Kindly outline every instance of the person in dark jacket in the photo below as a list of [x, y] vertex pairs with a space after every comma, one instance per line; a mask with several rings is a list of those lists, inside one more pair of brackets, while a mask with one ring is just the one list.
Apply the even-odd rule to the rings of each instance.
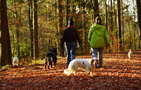
[[70, 61], [74, 59], [75, 59], [75, 53], [77, 45], [77, 40], [80, 46], [80, 39], [79, 38], [77, 29], [73, 27], [75, 26], [73, 26], [74, 24], [73, 19], [70, 19], [68, 22], [68, 27], [64, 30], [61, 40], [61, 49], [64, 45], [64, 41], [65, 43], [66, 41], [65, 46], [67, 57], [67, 65], [69, 65]]

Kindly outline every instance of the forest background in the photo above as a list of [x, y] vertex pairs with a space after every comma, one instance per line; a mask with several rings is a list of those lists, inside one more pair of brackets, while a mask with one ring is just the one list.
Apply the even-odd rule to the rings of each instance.
[[54, 47], [57, 48], [59, 56], [65, 56], [65, 49], [63, 55], [61, 55], [60, 45], [60, 41], [63, 30], [67, 27], [67, 22], [72, 16], [76, 24], [74, 26], [78, 29], [82, 43], [80, 47], [77, 51], [77, 55], [85, 55], [90, 54], [90, 47], [88, 41], [88, 34], [90, 27], [94, 24], [94, 20], [96, 16], [100, 16], [102, 18], [102, 22], [106, 27], [109, 34], [111, 43], [109, 48], [106, 47], [104, 50], [104, 53], [116, 53], [120, 51], [127, 51], [130, 49], [134, 50], [141, 49], [141, 19], [140, 21], [141, 15], [141, 0], [0, 0], [0, 10], [1, 8], [0, 17], [1, 21], [0, 22], [0, 49], [1, 50], [0, 54], [1, 58], [0, 59], [0, 63], [2, 66], [8, 64], [12, 64], [12, 58], [15, 56], [19, 57], [21, 61], [26, 59], [30, 60], [35, 59], [43, 59], [48, 51], [50, 49]]

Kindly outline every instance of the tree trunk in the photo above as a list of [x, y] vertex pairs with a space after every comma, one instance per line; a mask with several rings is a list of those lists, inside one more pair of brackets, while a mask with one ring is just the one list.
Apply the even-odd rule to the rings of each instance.
[[8, 26], [7, 13], [6, 0], [1, 0], [1, 18], [2, 16], [1, 20], [1, 24], [2, 30], [1, 31], [2, 35], [1, 33], [2, 41], [2, 51], [1, 64], [2, 66], [8, 64], [12, 64], [11, 57], [11, 52], [10, 39]]
[[69, 7], [68, 3], [69, 5], [69, 0], [67, 0], [66, 11], [66, 28], [68, 26], [69, 14]]
[[[17, 42], [17, 48], [18, 54], [18, 58], [20, 58], [20, 52], [19, 39], [19, 32], [20, 20], [21, 16], [21, 12], [20, 10], [20, 15], [18, 15], [18, 11], [16, 11], [16, 23], [17, 21], [16, 26], [16, 30]], [[21, 8], [20, 9], [21, 11]]]
[[[133, 22], [135, 23], [136, 22], [136, 18], [135, 20], [136, 16], [135, 12], [136, 13], [135, 7], [133, 7], [134, 13], [133, 11], [134, 15], [133, 14], [134, 18]], [[136, 34], [136, 26], [135, 25], [133, 26], [134, 30], [134, 38], [135, 41]], [[134, 45], [135, 51], [136, 49], [136, 43], [134, 40]], [[134, 0], [132, 0], [133, 2], [133, 6], [135, 5]]]
[[111, 20], [110, 25], [111, 23], [110, 28], [112, 40], [111, 43], [112, 41], [112, 46], [113, 44], [113, 39], [114, 39], [113, 35], [112, 31], [113, 33], [113, 17], [112, 13], [113, 15], [112, 6], [113, 6], [112, 3], [113, 3], [112, 0], [109, 2], [111, 2], [111, 6], [110, 10], [111, 8], [110, 13], [110, 18]]
[[31, 45], [31, 57], [33, 60], [34, 55], [33, 57], [33, 14], [32, 1], [30, 1], [29, 6], [29, 25], [30, 33]]
[[[62, 27], [63, 23], [62, 10], [62, 0], [58, 0], [58, 4], [59, 16], [59, 30], [60, 36], [61, 36], [63, 32]], [[64, 57], [64, 48], [61, 49], [63, 50], [59, 50], [62, 52], [60, 52], [62, 57], [63, 55]], [[58, 41], [59, 46], [60, 44], [60, 43], [61, 37], [57, 39], [60, 39]]]
[[36, 60], [39, 56], [39, 52], [38, 41], [38, 23], [37, 10], [37, 0], [34, 0], [34, 40], [35, 48], [34, 46], [35, 50], [35, 58]]
[[98, 15], [99, 17], [99, 9], [98, 6], [99, 8], [98, 1], [98, 0], [94, 0], [94, 20]]
[[108, 30], [107, 21], [107, 2], [106, 4], [107, 0], [105, 0], [105, 15], [106, 13], [105, 17], [105, 21], [106, 25], [105, 23], [106, 27], [106, 30]]
[[[124, 17], [123, 13], [124, 15], [124, 11], [123, 9], [121, 14], [122, 20], [122, 30], [123, 34], [122, 32], [123, 42], [122, 40], [124, 46], [124, 32], [125, 34], [124, 26], [125, 28], [124, 23]], [[122, 8], [123, 6], [123, 2], [125, 1], [122, 0]], [[124, 47], [123, 48], [124, 50]]]
[[[117, 12], [116, 7], [115, 0], [114, 1], [114, 10], [115, 22], [115, 27], [117, 27]], [[118, 41], [118, 32], [116, 30], [116, 38]]]
[[139, 50], [141, 48], [140, 44], [141, 38], [141, 0], [136, 0], [137, 5], [137, 9], [138, 21], [140, 32], [139, 45]]
[[119, 41], [120, 39], [119, 43], [120, 45], [119, 46], [121, 51], [122, 47], [122, 43], [121, 30], [121, 19], [120, 14], [121, 16], [120, 11], [120, 0], [117, 1], [118, 7], [118, 18], [119, 30]]
[[86, 29], [87, 31], [86, 26], [86, 21], [85, 16], [86, 18], [85, 14], [86, 15], [85, 7], [86, 3], [84, 1], [83, 4], [83, 12], [84, 24], [84, 43], [85, 41], [84, 46], [85, 53], [87, 50], [85, 47], [87, 47], [87, 41], [88, 41], [87, 39], [88, 35], [87, 37], [87, 33]]

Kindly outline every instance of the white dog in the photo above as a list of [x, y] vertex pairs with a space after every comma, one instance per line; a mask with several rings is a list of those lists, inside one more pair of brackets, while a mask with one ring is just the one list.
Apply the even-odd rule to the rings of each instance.
[[19, 62], [19, 61], [18, 57], [14, 57], [13, 60], [13, 64], [12, 62], [13, 66], [18, 66]]
[[128, 58], [130, 59], [132, 57], [132, 53], [131, 48], [128, 53]]
[[78, 69], [79, 68], [80, 68], [88, 72], [88, 74], [93, 75], [94, 70], [95, 72], [95, 67], [97, 66], [99, 62], [98, 59], [94, 58], [90, 59], [75, 59], [71, 61], [68, 67], [68, 69], [65, 69], [64, 72], [65, 74], [70, 75], [72, 72], [75, 76], [76, 74], [76, 73]]

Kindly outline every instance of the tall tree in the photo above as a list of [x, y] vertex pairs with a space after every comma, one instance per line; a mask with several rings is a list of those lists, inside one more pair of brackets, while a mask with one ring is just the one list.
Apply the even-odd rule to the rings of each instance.
[[66, 26], [68, 26], [69, 13], [69, 0], [65, 1], [67, 2], [66, 9]]
[[[111, 24], [110, 27], [111, 32], [113, 32], [113, 13], [112, 8], [113, 10], [113, 6], [112, 2], [113, 4], [112, 0], [109, 2], [111, 2], [110, 15], [111, 22], [109, 23]], [[113, 39], [112, 40], [112, 46], [113, 44]], [[113, 35], [111, 35], [112, 37], [113, 38]]]
[[[141, 41], [141, 0], [136, 0], [136, 3], [137, 3], [137, 15], [138, 15], [138, 24], [139, 24], [139, 29], [140, 29], [140, 38], [139, 38], [139, 41]], [[141, 48], [140, 46], [140, 44], [139, 44], [139, 48]], [[141, 43], [139, 42], [139, 43]]]
[[108, 30], [107, 21], [108, 21], [107, 18], [108, 17], [107, 14], [107, 2], [106, 4], [107, 0], [105, 0], [105, 15], [106, 13], [105, 17], [106, 29], [107, 30]]
[[118, 19], [119, 31], [119, 38], [120, 42], [119, 40], [120, 48], [121, 50], [122, 46], [122, 42], [121, 29], [121, 20], [120, 7], [120, 0], [117, 0], [118, 8]]
[[35, 50], [35, 58], [36, 60], [39, 56], [39, 52], [38, 41], [38, 22], [37, 9], [37, 0], [34, 0], [34, 27], [33, 25], [34, 29], [34, 42], [35, 48], [34, 46]]
[[16, 30], [17, 42], [17, 46], [18, 56], [20, 59], [20, 52], [19, 39], [19, 28], [21, 20], [21, 6], [20, 8], [19, 15], [17, 10], [15, 13], [16, 15]]
[[[62, 0], [58, 0], [58, 4], [59, 16], [59, 31], [61, 37], [63, 30], [62, 29], [63, 23], [62, 10]], [[63, 47], [61, 51], [60, 49], [62, 56], [64, 56], [64, 49]], [[58, 38], [60, 39], [62, 37]], [[59, 41], [61, 40], [57, 40]], [[57, 42], [59, 43], [61, 42]]]
[[11, 57], [11, 52], [10, 39], [8, 26], [7, 11], [6, 0], [1, 0], [1, 18], [2, 16], [1, 21], [1, 25], [2, 29], [1, 27], [2, 31], [1, 29], [2, 36], [1, 34], [2, 40], [2, 51], [1, 64], [2, 66], [8, 64], [12, 64]]
[[98, 0], [94, 0], [94, 20], [96, 16], [99, 16], [99, 7]]
[[[115, 23], [115, 27], [117, 27], [117, 15], [116, 4], [115, 5], [116, 1], [115, 3], [116, 0], [114, 0], [114, 11], [115, 21], [114, 19]], [[118, 32], [116, 30], [116, 39], [118, 39], [118, 33], [117, 35]]]
[[33, 60], [33, 9], [32, 5], [33, 7], [32, 0], [30, 0], [29, 3], [29, 26], [30, 32], [31, 46], [31, 57]]
[[[124, 44], [124, 26], [125, 28], [124, 23], [124, 14], [123, 16], [124, 12], [124, 9], [122, 9], [121, 13], [122, 21], [122, 26], [123, 38], [123, 46]], [[123, 3], [125, 1], [122, 0], [122, 4], [121, 4], [123, 8]]]

